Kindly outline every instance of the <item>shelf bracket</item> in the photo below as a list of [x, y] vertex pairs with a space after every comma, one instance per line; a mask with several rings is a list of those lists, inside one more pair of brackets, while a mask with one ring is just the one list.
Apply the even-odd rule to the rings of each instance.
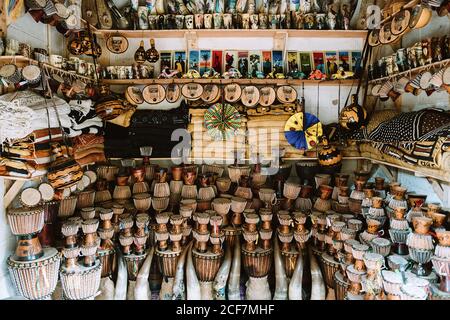
[[284, 52], [285, 47], [286, 47], [288, 35], [287, 32], [276, 32], [273, 39], [274, 43], [273, 45], [274, 49], [275, 50], [279, 50]]
[[388, 169], [385, 165], [377, 163], [378, 166], [381, 170], [387, 177], [391, 182], [396, 181], [397, 181], [397, 175], [398, 173], [396, 168], [394, 168]]
[[196, 31], [187, 31], [185, 34], [185, 36], [187, 52], [190, 50], [197, 49], [198, 47], [198, 35]]

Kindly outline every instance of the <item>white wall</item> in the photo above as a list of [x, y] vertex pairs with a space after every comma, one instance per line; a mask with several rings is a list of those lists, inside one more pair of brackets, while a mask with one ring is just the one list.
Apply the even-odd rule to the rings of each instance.
[[[13, 252], [17, 243], [16, 238], [11, 232], [8, 224], [6, 218], [6, 214], [4, 209], [3, 200], [3, 196], [0, 196], [0, 300], [8, 297], [17, 295], [14, 287], [11, 282], [7, 268], [6, 260]], [[3, 195], [4, 193], [4, 179], [0, 177], [0, 194]]]

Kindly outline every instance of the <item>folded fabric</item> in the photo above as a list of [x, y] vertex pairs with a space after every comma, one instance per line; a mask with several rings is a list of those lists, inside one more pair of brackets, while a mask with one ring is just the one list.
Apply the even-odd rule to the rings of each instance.
[[64, 132], [66, 133], [69, 138], [73, 138], [80, 135], [85, 134], [100, 134], [102, 131], [98, 129], [100, 128], [94, 127], [88, 127], [90, 128], [85, 128], [81, 130], [74, 130], [71, 128], [64, 128]]
[[51, 118], [46, 117], [35, 119], [33, 119], [32, 124], [32, 131], [37, 130], [55, 127], [63, 127], [70, 128], [72, 125], [71, 121], [68, 115], [64, 115], [59, 117], [59, 121], [56, 117], [49, 117]]
[[75, 130], [81, 130], [81, 129], [94, 126], [99, 127], [103, 127], [103, 123], [101, 119], [98, 117], [94, 117], [94, 118], [87, 120], [81, 123], [76, 123], [72, 118], [71, 121], [71, 128]]
[[81, 166], [83, 166], [89, 164], [102, 162], [106, 162], [105, 154], [102, 152], [100, 153], [91, 153], [88, 155], [82, 158], [78, 159], [76, 159], [76, 162]]
[[74, 153], [74, 159], [77, 160], [85, 157], [91, 154], [96, 153], [104, 153], [104, 147], [103, 145], [99, 146], [97, 145], [94, 147], [88, 148]]
[[92, 134], [84, 134], [79, 136], [72, 139], [72, 143], [73, 145], [74, 151], [81, 150], [95, 144], [103, 144], [104, 142], [104, 138], [105, 137]]

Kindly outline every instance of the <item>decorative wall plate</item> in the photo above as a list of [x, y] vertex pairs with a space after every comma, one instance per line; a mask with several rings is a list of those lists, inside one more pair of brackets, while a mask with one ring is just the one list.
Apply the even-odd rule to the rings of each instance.
[[159, 84], [150, 84], [152, 85], [147, 85], [143, 90], [142, 94], [145, 101], [146, 102], [150, 104], [157, 104], [161, 102], [165, 99], [165, 90], [163, 86]]
[[286, 86], [282, 86], [278, 87], [277, 92], [276, 91], [278, 100], [282, 103], [292, 103], [296, 101], [298, 96], [296, 89], [291, 86], [284, 85]]
[[242, 89], [239, 84], [238, 84], [230, 83], [232, 84], [227, 84], [224, 88], [224, 95], [225, 101], [230, 102], [228, 103], [233, 103], [237, 102], [240, 98], [242, 94]]
[[109, 51], [115, 54], [120, 54], [126, 52], [129, 46], [129, 43], [126, 37], [125, 37], [119, 33], [117, 33], [108, 37], [106, 41], [106, 46]]
[[184, 84], [181, 90], [182, 94], [186, 99], [191, 100], [195, 100], [199, 98], [200, 98], [203, 93], [203, 88], [200, 84], [196, 83], [186, 83], [188, 84]]
[[418, 29], [423, 27], [428, 24], [431, 19], [432, 13], [431, 9], [428, 8], [419, 4], [412, 8], [411, 14], [411, 18], [409, 23], [409, 27], [413, 29]]
[[308, 150], [318, 145], [318, 139], [323, 135], [322, 126], [318, 118], [312, 114], [299, 112], [293, 115], [286, 121], [284, 129], [286, 138], [289, 143], [294, 147], [298, 149]]
[[396, 35], [393, 34], [391, 30], [391, 24], [387, 23], [388, 24], [383, 25], [380, 30], [379, 33], [379, 40], [381, 44], [387, 44], [392, 43], [400, 39], [400, 37]]
[[169, 103], [173, 103], [179, 100], [179, 99], [181, 95], [181, 90], [179, 85], [174, 83], [170, 84], [166, 87], [166, 99]]
[[265, 107], [269, 106], [273, 104], [276, 98], [276, 93], [274, 88], [273, 87], [265, 86], [267, 87], [262, 87], [260, 90], [260, 95], [259, 104]]
[[220, 97], [220, 90], [218, 86], [214, 84], [207, 84], [203, 86], [203, 94], [202, 92], [201, 98], [204, 102], [209, 103], [214, 103], [218, 101]]
[[144, 101], [143, 95], [140, 89], [140, 88], [134, 86], [130, 86], [126, 89], [125, 93], [125, 97], [129, 103], [133, 104], [134, 105], [139, 105], [143, 103]]
[[253, 86], [247, 86], [243, 88], [241, 97], [241, 101], [244, 106], [248, 107], [252, 107], [256, 106], [259, 102], [260, 98], [260, 93], [257, 87]]
[[409, 24], [411, 16], [411, 12], [409, 10], [403, 9], [402, 10], [394, 15], [391, 22], [391, 31], [393, 35], [400, 35], [407, 31], [409, 28]]

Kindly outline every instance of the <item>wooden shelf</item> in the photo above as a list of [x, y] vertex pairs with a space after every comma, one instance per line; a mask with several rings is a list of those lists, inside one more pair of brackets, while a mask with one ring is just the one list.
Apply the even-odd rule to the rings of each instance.
[[183, 38], [188, 35], [196, 35], [197, 37], [228, 38], [226, 37], [245, 38], [257, 37], [260, 38], [272, 38], [281, 34], [284, 34], [291, 38], [359, 38], [364, 39], [367, 34], [367, 30], [313, 30], [277, 29], [218, 29], [166, 30], [106, 30], [98, 29], [93, 32], [106, 37], [119, 33], [128, 38]]
[[444, 67], [449, 64], [450, 64], [450, 59], [447, 59], [440, 61], [414, 68], [401, 72], [388, 76], [371, 80], [367, 83], [372, 84], [377, 83], [396, 78], [403, 76], [411, 76], [412, 74], [416, 74], [419, 72], [423, 71], [428, 70], [434, 67]]
[[114, 85], [130, 85], [167, 84], [175, 83], [178, 84], [192, 83], [193, 82], [203, 84], [229, 84], [229, 83], [265, 85], [291, 85], [296, 86], [304, 84], [307, 85], [318, 85], [319, 82], [321, 86], [327, 85], [330, 86], [336, 86], [340, 85], [347, 86], [356, 85], [358, 79], [342, 80], [316, 80], [284, 79], [206, 79], [202, 78], [196, 79], [182, 79], [177, 78], [173, 79], [134, 79], [116, 80], [104, 79], [101, 81], [105, 84]]
[[416, 169], [412, 169], [396, 164], [395, 164], [385, 161], [378, 160], [366, 157], [362, 158], [371, 161], [372, 163], [384, 165], [389, 167], [393, 167], [399, 169], [413, 173], [414, 173], [414, 175], [418, 177], [431, 178], [441, 181], [449, 182], [448, 177], [442, 175], [434, 174], [433, 174], [429, 172], [424, 172], [424, 170]]
[[50, 70], [50, 72], [65, 74], [71, 77], [82, 79], [91, 82], [95, 80], [89, 77], [77, 74], [78, 73], [68, 72], [68, 71], [54, 66], [47, 63], [41, 63], [38, 61], [27, 57], [21, 56], [0, 56], [0, 65], [12, 63], [22, 67], [29, 64], [41, 65], [45, 68]]

